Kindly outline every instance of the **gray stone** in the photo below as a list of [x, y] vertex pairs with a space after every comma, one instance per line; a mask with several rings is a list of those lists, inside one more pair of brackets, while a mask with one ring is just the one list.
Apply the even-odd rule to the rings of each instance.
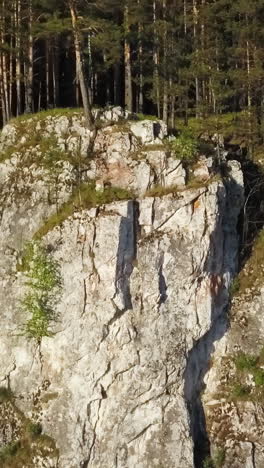
[[[221, 179], [196, 189], [181, 188], [177, 193], [159, 197], [143, 197], [146, 190], [155, 184], [166, 186], [185, 184], [185, 172], [180, 161], [175, 160], [162, 148], [140, 157], [145, 150], [138, 136], [148, 144], [156, 143], [152, 122], [129, 123], [125, 128], [107, 127], [99, 130], [95, 144], [96, 156], [87, 169], [87, 174], [93, 175], [100, 190], [106, 182], [134, 190], [141, 196], [136, 200], [117, 202], [87, 210], [78, 211], [46, 235], [42, 241], [60, 266], [63, 287], [61, 299], [57, 309], [59, 320], [53, 324], [54, 336], [43, 338], [40, 346], [24, 337], [20, 330], [29, 318], [19, 303], [28, 290], [27, 279], [20, 265], [23, 246], [70, 195], [78, 175], [70, 162], [60, 162], [55, 188], [51, 173], [35, 165], [22, 167], [19, 154], [1, 165], [0, 288], [1, 322], [0, 353], [0, 380], [2, 385], [9, 385], [16, 397], [16, 405], [29, 418], [37, 417], [46, 433], [55, 439], [59, 452], [56, 468], [77, 468], [84, 466], [95, 468], [194, 468], [192, 427], [196, 422], [190, 410], [197, 398], [209, 347], [226, 332], [220, 322], [228, 303], [228, 287], [236, 269], [238, 244], [236, 224], [243, 201], [242, 180], [239, 165], [232, 164], [229, 181], [225, 186]], [[77, 115], [70, 124], [67, 119], [48, 118], [46, 131], [55, 133], [61, 144], [72, 145], [72, 151], [88, 147], [89, 135]], [[36, 468], [53, 467], [55, 463], [48, 457], [34, 460]], [[12, 427], [6, 424], [6, 433], [12, 438]], [[165, 134], [166, 128], [162, 123], [158, 138]], [[18, 198], [26, 190], [30, 190], [30, 196]], [[3, 421], [0, 425], [0, 443], [3, 430]], [[248, 454], [248, 447], [244, 446], [243, 451]]]

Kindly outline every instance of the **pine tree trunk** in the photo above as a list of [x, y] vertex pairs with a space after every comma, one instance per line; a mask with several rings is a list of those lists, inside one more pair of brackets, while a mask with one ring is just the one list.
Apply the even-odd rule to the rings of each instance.
[[163, 43], [163, 56], [164, 64], [163, 68], [164, 72], [164, 78], [163, 76], [164, 81], [163, 94], [163, 121], [167, 123], [168, 119], [168, 96], [167, 75], [167, 31], [166, 16], [167, 0], [163, 0], [163, 21], [165, 22], [164, 26]]
[[16, 0], [12, 0], [12, 8], [10, 18], [10, 27], [11, 31], [10, 36], [9, 42], [10, 40], [9, 64], [9, 94], [10, 112], [10, 116], [12, 116], [13, 112], [12, 113], [13, 107], [14, 96], [13, 93], [13, 85], [14, 75], [13, 71], [15, 52], [14, 54], [15, 46], [15, 18], [16, 4]]
[[183, 0], [183, 10], [184, 26], [184, 36], [186, 36], [187, 32], [187, 9], [186, 0]]
[[49, 39], [46, 40], [45, 49], [46, 54], [45, 61], [45, 72], [46, 78], [45, 76], [46, 92], [46, 107], [49, 108], [51, 107], [50, 88], [50, 63], [49, 65], [50, 59], [50, 46]]
[[21, 94], [21, 0], [17, 0], [16, 11], [16, 73], [15, 71], [16, 77], [16, 115], [20, 115], [22, 111]]
[[175, 103], [176, 99], [175, 98], [175, 94], [173, 93], [172, 86], [172, 80], [171, 76], [169, 81], [170, 85], [170, 121], [170, 126], [173, 130], [175, 127]]
[[251, 72], [250, 59], [250, 51], [249, 42], [247, 39], [246, 44], [246, 55], [247, 73], [247, 102], [248, 108], [250, 111], [252, 102], [251, 95], [251, 91], [250, 76]]
[[29, 0], [29, 9], [28, 16], [29, 14], [28, 31], [28, 64], [24, 66], [26, 71], [25, 76], [26, 83], [25, 84], [25, 112], [30, 113], [34, 111], [33, 100], [33, 53], [34, 55], [33, 46], [33, 37], [32, 33], [33, 17], [32, 4], [32, 0]]
[[[4, 49], [5, 47], [5, 38], [6, 28], [4, 15], [1, 19], [2, 28], [1, 33], [1, 43], [3, 50], [3, 51], [1, 55], [1, 60], [2, 82], [2, 88], [4, 107], [5, 120], [8, 121], [10, 118], [9, 92], [8, 79], [8, 71], [7, 58], [7, 54]], [[2, 0], [2, 11], [4, 12], [6, 7], [5, 0]]]
[[56, 36], [54, 39], [52, 51], [52, 80], [53, 86], [52, 84], [53, 90], [53, 106], [56, 107], [58, 106], [59, 86], [58, 83], [58, 51], [57, 53], [58, 43]]
[[78, 16], [76, 7], [75, 0], [69, 0], [69, 5], [71, 16], [73, 30], [75, 50], [76, 64], [76, 70], [80, 87], [85, 116], [88, 128], [91, 130], [94, 130], [94, 120], [91, 109], [88, 87], [85, 76], [83, 59], [82, 52], [80, 33], [78, 28], [77, 19]]
[[124, 52], [125, 75], [125, 107], [129, 112], [133, 112], [133, 106], [132, 85], [132, 78], [131, 55], [131, 51], [130, 44], [127, 38], [130, 29], [129, 26], [129, 12], [128, 7], [129, 6], [125, 5], [124, 10], [124, 27], [125, 31]]
[[153, 13], [154, 35], [154, 48], [153, 52], [154, 68], [154, 74], [153, 79], [154, 77], [154, 83], [155, 97], [157, 108], [157, 113], [159, 118], [161, 117], [160, 106], [160, 98], [159, 71], [159, 52], [157, 36], [157, 32], [156, 23], [157, 21], [156, 0], [153, 0]]
[[138, 30], [139, 42], [138, 50], [139, 60], [139, 85], [138, 106], [138, 112], [143, 113], [144, 100], [143, 89], [144, 84], [143, 75], [143, 52], [142, 37], [143, 27], [141, 22], [139, 22]]
[[4, 125], [7, 123], [8, 119], [7, 120], [6, 106], [3, 81], [2, 65], [2, 61], [3, 55], [1, 52], [0, 57], [0, 88], [1, 106], [1, 110], [2, 124]]
[[[197, 4], [196, 0], [193, 0], [193, 30], [194, 42], [196, 50], [196, 56], [198, 56], [197, 39], [197, 31], [198, 17], [198, 13]], [[200, 97], [199, 80], [197, 76], [195, 78], [195, 85], [196, 105], [196, 117], [197, 119], [200, 115], [200, 108], [199, 110], [200, 102]]]

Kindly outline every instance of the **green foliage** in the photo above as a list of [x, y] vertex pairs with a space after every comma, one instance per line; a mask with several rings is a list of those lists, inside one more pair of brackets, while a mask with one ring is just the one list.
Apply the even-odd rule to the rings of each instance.
[[246, 371], [251, 371], [255, 369], [258, 361], [257, 357], [243, 353], [240, 353], [235, 357], [234, 361], [237, 369], [241, 371], [248, 370]]
[[245, 291], [250, 289], [254, 287], [256, 289], [263, 284], [264, 276], [264, 272], [263, 268], [264, 262], [264, 230], [261, 230], [256, 239], [254, 243], [250, 257], [245, 267], [240, 273], [238, 277], [240, 285], [239, 294], [242, 295]]
[[12, 397], [12, 393], [10, 389], [5, 387], [0, 387], [0, 403], [2, 403], [11, 399]]
[[10, 458], [15, 456], [18, 451], [20, 447], [20, 442], [18, 441], [13, 441], [15, 442], [11, 442], [0, 449], [0, 461], [4, 462], [8, 460]]
[[[52, 466], [55, 466], [55, 461], [58, 457], [58, 451], [54, 440], [50, 437], [42, 433], [42, 428], [40, 422], [34, 422], [25, 416], [25, 415], [16, 405], [16, 396], [8, 389], [0, 386], [0, 393], [4, 394], [4, 399], [2, 403], [1, 414], [5, 416], [1, 420], [1, 431], [6, 435], [12, 426], [13, 440], [0, 448], [0, 468], [34, 468], [36, 465], [36, 460], [40, 458], [45, 465], [46, 459], [53, 460]], [[32, 410], [34, 414], [42, 408], [38, 403]]]
[[235, 277], [232, 281], [229, 287], [229, 294], [231, 298], [237, 294], [240, 288], [240, 284], [239, 277]]
[[220, 448], [216, 450], [213, 456], [214, 457], [206, 457], [206, 458], [203, 462], [203, 468], [220, 468], [224, 465], [225, 459], [225, 453], [224, 449]]
[[206, 457], [206, 458], [203, 462], [203, 463], [202, 467], [205, 468], [214, 468], [214, 463], [211, 457]]
[[40, 423], [37, 423], [29, 422], [27, 426], [27, 431], [33, 439], [41, 435], [42, 433], [42, 427]]
[[[259, 401], [263, 399], [264, 393], [264, 370], [261, 366], [263, 365], [264, 357], [264, 349], [262, 349], [258, 355], [247, 354], [242, 352], [239, 353], [235, 356], [233, 358], [234, 363], [238, 372], [235, 378], [235, 383], [231, 387], [231, 399], [244, 400], [250, 400]], [[248, 383], [253, 378], [255, 386]], [[249, 375], [252, 376], [248, 379]]]
[[145, 195], [147, 197], [163, 197], [161, 196], [167, 195], [171, 193], [176, 193], [177, 191], [177, 186], [174, 185], [165, 187], [160, 185], [156, 185], [147, 191]]
[[51, 323], [57, 320], [58, 316], [56, 312], [56, 307], [59, 301], [61, 292], [61, 278], [59, 269], [59, 265], [39, 242], [32, 242], [26, 245], [26, 254], [24, 258], [24, 264], [26, 269], [28, 291], [21, 302], [22, 309], [32, 317], [26, 323], [23, 329], [25, 337], [37, 339], [39, 342], [43, 336], [53, 336], [50, 327]]
[[253, 373], [255, 385], [258, 387], [262, 387], [264, 384], [264, 370], [259, 368], [256, 368]]
[[243, 400], [247, 400], [251, 392], [250, 387], [246, 385], [240, 384], [242, 383], [235, 383], [232, 388], [231, 391], [231, 395], [232, 399]]
[[36, 239], [40, 239], [56, 226], [60, 225], [64, 221], [70, 216], [73, 215], [74, 211], [82, 209], [89, 209], [98, 205], [103, 205], [114, 201], [130, 199], [134, 199], [134, 194], [127, 190], [115, 187], [107, 187], [102, 191], [96, 191], [94, 181], [89, 183], [84, 183], [77, 187], [71, 198], [59, 208], [58, 212], [48, 218], [41, 228], [35, 233], [34, 238]]
[[190, 132], [184, 129], [177, 138], [169, 143], [171, 149], [174, 153], [176, 158], [181, 159], [187, 162], [193, 162], [196, 160], [198, 153], [198, 142], [196, 138], [192, 136]]
[[56, 108], [52, 109], [44, 110], [37, 112], [33, 114], [24, 114], [19, 116], [12, 119], [11, 119], [10, 123], [14, 125], [19, 128], [21, 124], [21, 123], [31, 121], [35, 123], [38, 122], [42, 123], [41, 122], [47, 119], [47, 117], [59, 117], [63, 116], [70, 117], [77, 115], [83, 114], [83, 110], [79, 108]]
[[157, 116], [153, 115], [148, 115], [141, 113], [137, 113], [136, 115], [137, 119], [141, 121], [146, 120], [157, 121]]
[[225, 461], [225, 450], [221, 448], [218, 448], [216, 451], [215, 456], [214, 454], [215, 466], [217, 468], [221, 468], [223, 465]]

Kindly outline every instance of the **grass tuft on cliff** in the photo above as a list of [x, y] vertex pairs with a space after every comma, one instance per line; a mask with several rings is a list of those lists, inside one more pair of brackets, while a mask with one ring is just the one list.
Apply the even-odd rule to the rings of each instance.
[[67, 202], [64, 203], [58, 210], [58, 211], [49, 217], [35, 234], [33, 239], [40, 239], [55, 227], [61, 225], [66, 219], [74, 214], [74, 212], [84, 209], [90, 209], [94, 207], [110, 203], [116, 201], [126, 200], [134, 198], [134, 194], [130, 191], [115, 187], [107, 187], [102, 191], [96, 191], [94, 181], [89, 183], [84, 183], [77, 187], [74, 193]]

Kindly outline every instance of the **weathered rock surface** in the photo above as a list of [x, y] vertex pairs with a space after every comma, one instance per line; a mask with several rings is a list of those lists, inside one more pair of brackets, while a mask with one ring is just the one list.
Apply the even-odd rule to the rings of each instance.
[[[47, 203], [47, 189], [43, 180], [36, 183], [31, 169], [33, 201], [19, 202], [15, 197], [11, 204], [8, 192], [2, 202], [0, 274], [1, 333], [0, 344], [1, 359], [0, 368], [1, 385], [10, 387], [16, 398], [16, 405], [26, 417], [41, 422], [45, 433], [54, 438], [59, 454], [35, 459], [35, 467], [77, 468], [81, 467], [104, 468], [190, 468], [194, 467], [193, 454], [194, 422], [191, 407], [195, 401], [205, 354], [194, 353], [196, 343], [202, 343], [206, 349], [208, 335], [218, 340], [226, 328], [218, 326], [228, 302], [228, 286], [236, 268], [238, 242], [236, 224], [243, 197], [243, 189], [239, 165], [230, 163], [230, 176], [225, 185], [220, 179], [195, 189], [183, 188], [177, 192], [160, 198], [148, 197], [113, 203], [89, 210], [79, 211], [45, 236], [43, 242], [59, 263], [63, 280], [63, 294], [58, 307], [59, 320], [54, 326], [54, 337], [42, 339], [40, 346], [24, 337], [20, 330], [28, 317], [21, 311], [20, 300], [27, 289], [25, 274], [16, 270], [22, 244], [38, 229], [47, 213], [56, 210], [56, 203]], [[138, 130], [141, 123], [132, 124], [129, 130], [103, 128], [98, 134], [95, 148], [100, 157], [92, 161], [88, 171], [94, 171], [94, 176], [118, 185], [135, 188], [140, 195], [154, 182], [176, 185], [178, 179], [184, 182], [184, 169], [160, 147], [144, 148], [138, 138], [149, 138], [147, 132], [140, 136]], [[10, 428], [0, 430], [0, 442], [4, 444], [17, 438], [19, 421]], [[2, 188], [6, 185], [10, 163], [17, 169], [16, 160], [2, 163]], [[70, 130], [65, 119], [56, 131], [57, 139]], [[136, 151], [140, 151], [143, 159], [132, 160]], [[61, 200], [66, 197], [62, 175]], [[70, 170], [69, 188], [76, 174]], [[23, 187], [23, 174], [16, 185]], [[9, 180], [10, 188], [15, 192], [14, 182]], [[33, 205], [29, 214], [27, 203]], [[137, 129], [133, 134], [133, 124]]]
[[[229, 307], [229, 327], [221, 339], [216, 343], [211, 356], [211, 364], [204, 378], [205, 385], [202, 400], [206, 420], [207, 434], [211, 447], [212, 454], [221, 449], [225, 454], [224, 468], [239, 468], [245, 466], [251, 468], [262, 468], [264, 464], [264, 452], [263, 448], [264, 438], [263, 385], [263, 348], [264, 330], [263, 315], [264, 299], [263, 276], [264, 269], [263, 246], [263, 230], [259, 236], [248, 260], [239, 275], [234, 285], [237, 289]], [[242, 358], [242, 364], [238, 365], [238, 357]]]
[[[219, 342], [212, 357], [212, 365], [205, 378], [206, 390], [203, 396], [203, 401], [207, 424], [208, 436], [213, 450], [220, 448], [225, 451], [225, 459], [224, 468], [239, 468], [243, 466], [255, 468], [262, 468], [264, 464], [264, 453], [263, 449], [264, 435], [263, 391], [262, 386], [256, 386], [254, 375], [254, 369], [242, 372], [238, 371], [234, 362], [235, 357], [240, 353], [255, 357], [259, 356], [263, 349], [264, 328], [263, 324], [264, 286], [256, 285], [256, 287], [250, 288], [240, 296], [233, 298], [230, 314], [230, 327], [228, 331]], [[247, 388], [246, 394], [238, 392], [236, 388], [240, 389]], [[263, 369], [262, 363], [259, 369]], [[259, 275], [263, 276], [260, 270]]]
[[[1, 178], [5, 176], [5, 185], [9, 190], [8, 181], [17, 178], [17, 191], [19, 192], [20, 179], [28, 178], [28, 184], [40, 180], [63, 199], [62, 188], [57, 181], [56, 176], [61, 181], [65, 181], [69, 191], [76, 180], [97, 179], [102, 186], [109, 184], [132, 190], [138, 195], [142, 195], [154, 185], [168, 187], [172, 185], [181, 187], [185, 185], [186, 174], [180, 160], [176, 160], [163, 142], [164, 138], [167, 134], [167, 127], [163, 122], [146, 120], [140, 121], [127, 120], [129, 116], [118, 107], [101, 114], [101, 119], [104, 124], [103, 128], [98, 130], [94, 146], [93, 155], [89, 154], [90, 132], [85, 125], [84, 118], [77, 113], [70, 115], [54, 116], [50, 115], [40, 120], [33, 117], [25, 120], [19, 130], [15, 123], [7, 125], [3, 130], [0, 136], [0, 154], [11, 150], [12, 158], [7, 160], [0, 168]], [[46, 139], [58, 151], [65, 154], [66, 161], [61, 161], [62, 155], [55, 166], [48, 167], [54, 157], [50, 154], [48, 161], [42, 161], [42, 147], [34, 140], [30, 143], [32, 136], [38, 134]], [[36, 173], [32, 179], [31, 174], [35, 166]], [[35, 187], [32, 191], [35, 193], [40, 191]], [[24, 184], [20, 190], [25, 191]], [[107, 123], [108, 116], [112, 120]], [[59, 199], [56, 204], [61, 204]], [[23, 149], [23, 157], [20, 156]]]

